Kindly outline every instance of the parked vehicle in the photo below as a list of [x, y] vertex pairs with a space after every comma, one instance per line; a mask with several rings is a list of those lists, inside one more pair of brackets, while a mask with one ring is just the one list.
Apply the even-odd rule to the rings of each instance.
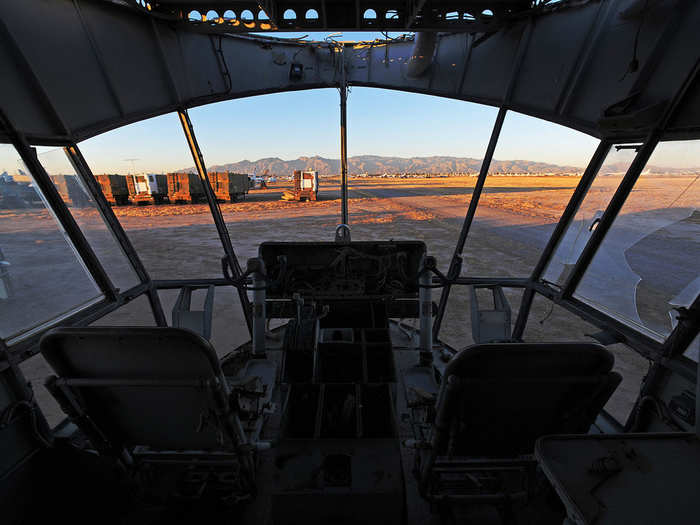
[[139, 174], [135, 175], [127, 175], [126, 179], [129, 195], [129, 201], [133, 204], [160, 204], [168, 201], [167, 190], [167, 179], [166, 175], [160, 174]]
[[282, 196], [283, 200], [292, 200], [301, 201], [305, 200], [312, 201], [316, 201], [317, 199], [319, 183], [318, 172], [310, 170], [308, 171], [294, 170], [294, 191], [285, 191]]

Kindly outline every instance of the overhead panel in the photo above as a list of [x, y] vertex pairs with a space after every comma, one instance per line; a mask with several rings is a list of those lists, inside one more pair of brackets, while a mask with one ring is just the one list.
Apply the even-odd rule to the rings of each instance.
[[[58, 8], [51, 2], [12, 2], [3, 4], [0, 8], [4, 22], [18, 49], [29, 64], [43, 90], [47, 93], [49, 101], [70, 130], [104, 118], [109, 118], [117, 109], [106, 85], [88, 38], [84, 31], [78, 13], [72, 4], [67, 3]], [[74, 71], [80, 72], [78, 76], [74, 75]], [[21, 62], [21, 57], [13, 60]], [[1, 104], [7, 105], [4, 99]], [[26, 72], [22, 77], [27, 78]]]
[[[210, 36], [201, 34], [184, 32], [180, 34], [178, 44], [181, 50], [184, 68], [187, 76], [186, 83], [190, 97], [195, 98], [217, 95], [222, 95], [230, 91], [228, 83], [223, 73], [225, 69], [215, 51], [218, 41], [215, 43]], [[236, 63], [239, 59], [235, 55], [226, 57], [229, 67], [236, 71]], [[236, 74], [236, 83], [240, 82], [240, 77]]]
[[[234, 89], [242, 93], [263, 91], [268, 92], [284, 90], [300, 85], [316, 84], [320, 82], [326, 84], [333, 78], [333, 68], [328, 58], [328, 50], [308, 47], [302, 48], [295, 46], [269, 46], [262, 42], [250, 41], [245, 41], [240, 45], [233, 41], [229, 40], [224, 42], [224, 50], [234, 83]], [[293, 63], [302, 64], [303, 70], [301, 78], [297, 80], [291, 77], [290, 72]], [[320, 78], [316, 68], [325, 71], [324, 79]]]
[[[665, 52], [669, 49], [698, 49], [699, 44], [698, 31], [700, 24], [700, 3], [692, 1], [686, 3], [692, 5], [687, 12], [679, 12], [673, 11], [668, 15], [673, 17], [666, 31], [666, 36], [659, 39], [655, 66], [650, 73], [639, 98], [639, 104], [643, 106], [669, 97], [668, 86], [681, 86], [692, 69], [697, 65], [698, 57], [697, 53]], [[677, 109], [669, 124], [671, 128], [688, 129], [698, 128], [698, 123], [694, 117], [700, 110], [700, 92], [697, 79], [695, 85], [690, 87], [685, 99]]]
[[94, 38], [103, 56], [108, 77], [126, 114], [147, 111], [155, 105], [162, 105], [165, 97], [171, 101], [165, 65], [159, 52], [150, 21], [145, 17], [134, 17], [125, 12], [114, 10], [106, 10], [97, 4], [80, 3], [85, 18], [92, 27], [99, 28], [94, 33]]
[[514, 60], [525, 24], [519, 24], [503, 30], [483, 40], [472, 50], [466, 72], [462, 94], [474, 100], [483, 100], [484, 102], [499, 103], [502, 99], [511, 76]]
[[578, 10], [567, 10], [541, 16], [534, 20], [535, 27], [531, 34], [513, 93], [513, 103], [521, 107], [531, 107], [544, 112], [556, 111], [559, 100], [566, 92], [579, 64], [580, 50], [585, 50], [593, 28], [593, 24], [601, 7], [596, 9]]
[[[382, 43], [372, 46], [371, 51], [367, 52], [368, 62], [363, 61], [361, 55], [357, 54], [350, 63], [351, 67], [348, 79], [350, 83], [364, 84], [364, 78], [369, 78], [369, 85], [425, 92], [431, 90], [431, 69], [424, 75], [412, 77], [407, 74], [407, 68], [409, 60], [412, 56], [414, 43], [410, 41], [397, 43]], [[369, 69], [365, 70], [365, 63]]]
[[[27, 77], [29, 73], [26, 70], [13, 54], [14, 50], [12, 45], [7, 40], [7, 34], [3, 31], [0, 35], [0, 66], [3, 72], [3, 77], [0, 83], [0, 106], [10, 120], [18, 129], [31, 130], [37, 135], [48, 136], [60, 135], [62, 131], [59, 126], [40, 103], [39, 96], [36, 86], [33, 86]], [[0, 131], [0, 141], [2, 136]]]
[[[184, 32], [181, 36], [182, 49], [188, 76], [187, 81], [191, 92], [195, 94], [192, 106], [212, 101], [270, 92], [286, 91], [297, 84], [306, 85], [316, 80], [316, 74], [313, 70], [317, 63], [308, 51], [298, 46], [283, 45], [271, 46], [257, 40], [236, 40], [225, 37], [219, 41], [218, 37]], [[301, 80], [294, 82], [290, 81], [290, 67], [293, 62], [302, 63], [304, 72]], [[203, 46], [207, 49], [207, 53], [202, 53]]]
[[[467, 47], [471, 41], [471, 36], [467, 34], [445, 34], [438, 38], [433, 56], [425, 57], [428, 61], [433, 60], [426, 75], [428, 89], [434, 89], [441, 94], [444, 93], [453, 95], [459, 92], [461, 81], [461, 72], [469, 51]], [[417, 51], [412, 51], [411, 56], [415, 55]]]
[[607, 25], [591, 44], [594, 48], [589, 60], [579, 65], [583, 70], [578, 83], [572, 94], [569, 112], [571, 116], [584, 120], [602, 118], [604, 110], [628, 97], [633, 91], [636, 79], [640, 69], [630, 65], [636, 60], [640, 66], [645, 63], [654, 46], [655, 38], [664, 27], [664, 19], [650, 14], [643, 18], [626, 18], [621, 15], [623, 8], [627, 6], [625, 2], [611, 3], [605, 18], [600, 23]]
[[697, 136], [700, 129], [700, 124], [695, 116], [700, 112], [700, 90], [696, 88], [700, 83], [697, 79], [695, 85], [695, 89], [691, 89], [688, 93], [685, 99], [679, 107], [674, 116], [670, 122], [670, 127], [678, 133], [687, 132], [693, 136]]
[[163, 66], [166, 75], [170, 76], [169, 83], [169, 94], [174, 102], [179, 102], [189, 97], [191, 93], [191, 89], [189, 85], [191, 75], [185, 66], [180, 40], [182, 35], [173, 26], [168, 24], [152, 23], [152, 31], [154, 38], [154, 42], [158, 47], [159, 53], [162, 49], [162, 56], [164, 61]]
[[[110, 2], [57, 0], [53, 2], [20, 2], [0, 7], [1, 20], [9, 32], [0, 33], [2, 70], [11, 72], [0, 88], [0, 103], [20, 131], [34, 141], [62, 141], [70, 133], [78, 141], [110, 129], [167, 112], [216, 101], [267, 93], [340, 85], [340, 54], [332, 52], [327, 42], [301, 42], [203, 31], [143, 8]], [[413, 39], [345, 45], [348, 84], [398, 89], [455, 98], [510, 108], [598, 136], [640, 139], [648, 132], [649, 118], [643, 127], [623, 120], [650, 106], [660, 106], [674, 97], [680, 78], [688, 75], [694, 55], [683, 51], [694, 44], [699, 8], [685, 3], [678, 33], [662, 38], [669, 25], [662, 12], [655, 1], [644, 17], [620, 17], [629, 2], [612, 0], [608, 2], [555, 3], [547, 13], [531, 12], [531, 18], [516, 17], [504, 25], [479, 32], [439, 33], [421, 74], [410, 76], [408, 66], [415, 52]], [[700, 109], [691, 90], [675, 122], [685, 129], [691, 128]], [[464, 15], [467, 3], [425, 2], [425, 6], [446, 6]], [[606, 112], [623, 123], [615, 129], [608, 118], [601, 126], [599, 121]], [[635, 39], [639, 69], [627, 72], [634, 55]], [[283, 2], [265, 2], [274, 14], [280, 12]], [[393, 3], [385, 2], [377, 17], [386, 16]], [[646, 65], [649, 57], [654, 57], [655, 68]], [[514, 63], [522, 51], [522, 65]], [[607, 108], [622, 101], [613, 112]], [[527, 46], [520, 36], [528, 33]], [[360, 9], [371, 5], [359, 2]]]

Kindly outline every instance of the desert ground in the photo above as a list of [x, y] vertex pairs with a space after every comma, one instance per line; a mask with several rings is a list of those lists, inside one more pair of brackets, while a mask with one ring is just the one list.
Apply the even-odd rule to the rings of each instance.
[[[697, 280], [697, 266], [692, 262], [700, 259], [697, 212], [691, 212], [700, 200], [693, 177], [644, 176], [623, 211], [618, 228], [613, 229], [601, 263], [595, 262], [581, 284], [580, 297], [622, 314], [638, 325], [664, 333], [671, 329], [670, 302]], [[579, 180], [576, 176], [489, 176], [463, 255], [462, 275], [528, 277]], [[4, 337], [92, 300], [99, 295], [45, 210], [0, 210], [0, 247], [9, 263], [14, 296], [0, 302], [0, 335]], [[369, 177], [351, 178], [349, 186], [350, 223], [353, 240], [422, 239], [442, 270], [448, 268], [476, 179], [471, 177], [404, 179]], [[220, 278], [221, 245], [207, 205], [117, 206], [115, 212], [153, 279]], [[292, 183], [280, 180], [265, 190], [252, 190], [242, 202], [220, 204], [236, 253], [243, 267], [262, 241], [331, 241], [340, 216], [339, 177], [322, 177], [318, 202], [292, 202], [279, 200]], [[590, 233], [589, 227], [621, 180], [617, 175], [598, 179], [576, 218], [583, 226], [566, 237], [544, 277], [561, 284], [570, 261]], [[533, 305], [524, 338], [533, 341], [587, 340], [598, 330], [539, 297]], [[118, 288], [125, 289], [138, 282], [93, 208], [72, 210]], [[216, 290], [212, 343], [222, 357], [248, 339], [236, 293], [226, 286]], [[607, 408], [624, 422], [649, 363], [623, 345], [615, 345], [616, 367], [625, 379]], [[455, 285], [450, 298], [440, 338], [458, 350], [472, 343], [468, 290]], [[39, 355], [21, 364], [52, 424], [61, 419], [60, 412], [41, 386], [50, 371]], [[153, 325], [148, 301], [142, 296], [94, 324], [99, 325]], [[506, 289], [515, 323], [522, 293], [519, 289]], [[159, 292], [168, 317], [178, 291]], [[660, 251], [669, 255], [660, 260]]]

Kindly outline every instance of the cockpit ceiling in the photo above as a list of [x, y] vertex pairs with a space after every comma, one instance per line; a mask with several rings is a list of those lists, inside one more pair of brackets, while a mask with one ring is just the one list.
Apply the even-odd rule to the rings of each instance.
[[[603, 2], [566, 3], [567, 8], [544, 9], [535, 16], [513, 19], [495, 32], [441, 32], [432, 40], [419, 31], [415, 38], [344, 44], [274, 39], [255, 35], [207, 34], [120, 1], [60, 0], [48, 1], [0, 2], [0, 67], [4, 74], [0, 87], [0, 106], [13, 127], [35, 143], [54, 144], [81, 140], [126, 124], [179, 109], [260, 94], [339, 86], [344, 76], [349, 85], [403, 90], [503, 107], [574, 128], [597, 137], [638, 140], [644, 138], [676, 100], [680, 104], [666, 127], [668, 136], [700, 137], [700, 94], [696, 83], [687, 84], [698, 64], [700, 2], [656, 0], [610, 0]], [[151, 2], [151, 8], [173, 6], [175, 2]], [[424, 2], [424, 8], [444, 3]], [[467, 5], [479, 2], [453, 2]], [[484, 2], [492, 7], [499, 2]]]
[[395, 0], [270, 0], [260, 2], [221, 0], [127, 0], [134, 8], [209, 32], [294, 31], [360, 31], [375, 30], [398, 31], [492, 31], [512, 20], [545, 10], [554, 5], [558, 7], [571, 3], [570, 0], [430, 0], [399, 1]]

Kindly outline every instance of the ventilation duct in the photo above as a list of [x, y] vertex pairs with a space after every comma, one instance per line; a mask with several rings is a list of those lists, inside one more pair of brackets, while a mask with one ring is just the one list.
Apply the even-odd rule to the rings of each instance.
[[406, 75], [411, 78], [416, 78], [422, 76], [427, 70], [432, 63], [437, 43], [437, 32], [421, 32], [416, 34], [413, 50], [407, 66]]

